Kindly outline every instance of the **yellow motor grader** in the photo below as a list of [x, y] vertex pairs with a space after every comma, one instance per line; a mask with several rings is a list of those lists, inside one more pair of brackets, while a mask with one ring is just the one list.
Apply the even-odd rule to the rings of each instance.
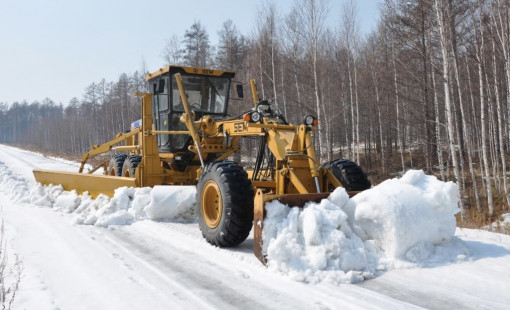
[[[233, 82], [234, 72], [179, 66], [168, 66], [146, 76], [152, 93], [136, 93], [141, 97], [142, 119], [133, 123], [129, 132], [119, 134], [112, 140], [100, 145], [94, 145], [89, 152], [83, 154], [79, 173], [34, 170], [35, 179], [42, 184], [60, 184], [67, 190], [75, 190], [80, 193], [87, 192], [94, 197], [101, 193], [112, 196], [115, 189], [122, 186], [139, 187], [162, 185], [197, 185], [196, 214], [204, 238], [213, 245], [224, 247], [236, 246], [247, 238], [254, 224], [254, 253], [265, 264], [265, 258], [262, 249], [262, 232], [264, 216], [264, 204], [268, 201], [277, 199], [291, 206], [301, 206], [308, 201], [319, 201], [337, 187], [344, 186], [351, 196], [372, 186], [366, 176], [358, 165], [348, 160], [339, 159], [320, 165], [316, 156], [311, 133], [316, 130], [317, 120], [313, 115], [305, 115], [301, 124], [289, 124], [274, 100], [259, 100], [254, 79], [250, 83], [255, 107], [237, 117], [230, 117], [228, 113], [229, 98], [235, 87], [238, 99], [243, 97], [243, 89], [241, 84]], [[250, 138], [258, 141], [258, 151], [241, 165], [229, 159], [235, 153], [240, 151], [241, 138]], [[86, 173], [84, 169], [86, 162], [93, 156], [115, 151], [110, 160], [102, 162]], [[93, 174], [102, 167], [105, 174]]]

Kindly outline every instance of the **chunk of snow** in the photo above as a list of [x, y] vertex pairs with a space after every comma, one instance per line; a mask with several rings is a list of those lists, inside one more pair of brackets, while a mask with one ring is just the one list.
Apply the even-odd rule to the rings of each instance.
[[67, 213], [71, 213], [72, 212], [79, 206], [81, 202], [81, 198], [80, 197], [76, 192], [74, 189], [73, 191], [69, 192], [65, 192], [57, 197], [56, 198], [53, 207], [56, 211], [62, 211]]
[[[434, 177], [425, 175], [422, 171], [410, 170], [400, 179], [391, 179], [361, 193], [350, 199], [343, 188], [337, 188], [330, 196], [319, 203], [309, 202], [302, 208], [284, 206], [276, 200], [266, 204], [266, 218], [263, 229], [263, 252], [267, 254], [269, 268], [284, 273], [297, 280], [313, 282], [323, 279], [336, 279], [341, 282], [356, 282], [373, 275], [377, 271], [397, 266], [408, 266], [422, 263], [436, 254], [438, 247], [453, 239], [456, 224], [454, 215], [458, 212], [458, 195], [456, 185], [451, 182], [441, 182]], [[459, 247], [454, 253], [463, 253], [463, 249]], [[331, 270], [336, 275], [331, 276]]]
[[195, 186], [155, 186], [150, 193], [150, 202], [148, 206], [143, 209], [148, 219], [155, 220], [178, 219], [190, 220], [194, 220], [194, 214], [193, 205], [195, 204], [196, 188]]

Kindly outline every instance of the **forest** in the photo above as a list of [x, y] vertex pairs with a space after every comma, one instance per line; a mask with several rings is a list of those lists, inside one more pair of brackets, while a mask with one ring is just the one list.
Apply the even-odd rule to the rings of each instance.
[[[172, 34], [165, 43], [161, 66], [174, 64], [236, 71], [236, 79], [244, 84], [246, 94], [249, 90], [249, 78], [256, 78], [261, 97], [275, 99], [290, 122], [299, 123], [306, 113], [317, 115], [319, 124], [314, 136], [317, 150], [322, 162], [338, 158], [348, 158], [360, 164], [367, 173], [373, 184], [398, 176], [408, 169], [420, 169], [441, 179], [456, 182], [460, 193], [460, 219], [465, 222], [483, 224], [509, 209], [508, 161], [510, 146], [510, 0], [381, 0], [378, 26], [370, 34], [361, 34], [356, 1], [347, 2], [340, 16], [328, 16], [330, 12], [327, 0], [296, 0], [290, 12], [279, 12], [274, 1], [261, 2], [252, 34], [242, 34], [231, 20], [226, 20], [218, 31], [219, 42], [210, 42], [207, 29], [197, 20], [182, 34]], [[129, 129], [131, 122], [140, 118], [140, 99], [134, 96], [135, 91], [148, 91], [144, 76], [150, 70], [143, 69], [133, 73], [120, 73], [118, 81], [95, 81], [85, 88], [83, 95], [63, 104], [57, 104], [49, 98], [33, 102], [0, 103], [0, 142], [29, 148], [42, 152], [77, 158], [93, 145], [108, 141], [118, 133]], [[231, 103], [232, 115], [252, 108], [251, 96], [245, 96], [244, 100]]]

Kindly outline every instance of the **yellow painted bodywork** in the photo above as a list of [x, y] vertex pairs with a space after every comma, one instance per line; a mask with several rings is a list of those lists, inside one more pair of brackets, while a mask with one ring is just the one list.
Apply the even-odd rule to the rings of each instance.
[[[36, 172], [36, 180], [44, 184], [63, 184], [66, 189], [77, 188], [87, 190], [93, 180], [94, 191], [111, 195], [117, 186], [152, 186], [161, 184], [176, 185], [195, 185], [202, 170], [201, 164], [190, 165], [181, 171], [173, 169], [170, 164], [177, 155], [172, 153], [159, 153], [156, 135], [161, 134], [186, 134], [192, 137], [194, 143], [187, 148], [196, 155], [192, 162], [201, 162], [211, 154], [215, 154], [216, 160], [223, 160], [240, 150], [238, 145], [241, 138], [249, 136], [266, 136], [267, 146], [276, 159], [276, 168], [272, 174], [273, 178], [261, 180], [253, 179], [252, 183], [255, 188], [261, 188], [274, 194], [304, 194], [325, 191], [330, 183], [336, 187], [339, 183], [332, 174], [320, 169], [312, 142], [311, 133], [316, 128], [303, 125], [284, 124], [276, 120], [263, 118], [259, 123], [248, 122], [240, 119], [217, 121], [208, 114], [195, 122], [184, 90], [180, 74], [176, 72], [175, 76], [185, 111], [180, 120], [186, 124], [187, 130], [171, 131], [156, 131], [153, 126], [152, 93], [136, 93], [141, 97], [142, 117], [142, 128], [133, 128], [129, 133], [120, 133], [113, 139], [101, 145], [94, 145], [82, 158], [79, 174], [70, 174], [59, 172]], [[143, 158], [136, 169], [134, 179], [124, 182], [116, 181], [116, 177], [91, 176], [83, 173], [86, 161], [97, 155], [116, 149], [139, 155]], [[184, 72], [200, 75], [219, 76], [233, 72], [189, 67], [168, 66], [146, 76], [150, 79], [167, 73], [176, 68]], [[255, 106], [259, 98], [254, 79], [250, 83]], [[93, 170], [107, 166], [107, 161], [96, 166]], [[227, 136], [230, 143], [225, 143]], [[250, 169], [246, 169], [251, 177]], [[121, 143], [126, 145], [115, 146]], [[198, 134], [197, 129], [203, 134]]]
[[54, 185], [61, 184], [66, 191], [76, 190], [80, 194], [87, 192], [95, 199], [100, 194], [104, 194], [113, 198], [114, 190], [122, 186], [133, 187], [141, 186], [137, 182], [136, 178], [129, 178], [113, 176], [90, 174], [67, 172], [61, 172], [35, 169], [33, 173], [37, 182], [47, 185], [54, 184]]
[[180, 69], [189, 74], [205, 75], [212, 76], [221, 76], [226, 73], [233, 74], [235, 73], [231, 71], [215, 70], [195, 67], [177, 66], [166, 66], [154, 72], [147, 74], [146, 79], [147, 81], [154, 78], [165, 74], [168, 73], [174, 68]]
[[[341, 185], [330, 170], [322, 168], [317, 160], [311, 134], [317, 128], [304, 125], [284, 124], [281, 120], [263, 117], [261, 122], [254, 123], [239, 119], [217, 121], [209, 114], [194, 122], [195, 112], [191, 110], [183, 87], [180, 73], [174, 73], [185, 112], [180, 117], [187, 130], [172, 131], [154, 130], [152, 105], [153, 95], [149, 93], [136, 93], [141, 99], [142, 127], [133, 128], [127, 133], [120, 133], [112, 140], [100, 145], [94, 145], [89, 152], [83, 154], [79, 173], [34, 170], [35, 179], [42, 184], [62, 184], [65, 190], [76, 189], [80, 194], [86, 191], [95, 198], [101, 193], [113, 197], [114, 190], [121, 186], [138, 187], [161, 185], [196, 185], [206, 159], [212, 154], [216, 161], [224, 160], [233, 154], [240, 151], [239, 144], [241, 137], [265, 137], [266, 145], [274, 157], [276, 163], [272, 169], [262, 170], [264, 178], [254, 178], [253, 169], [245, 168], [256, 192], [255, 203], [255, 254], [265, 263], [261, 250], [261, 232], [264, 215], [263, 204], [269, 200], [278, 199], [285, 203], [297, 203], [324, 198], [331, 186], [335, 188]], [[107, 168], [108, 162], [104, 161], [87, 173], [83, 173], [85, 165], [90, 158], [116, 149], [141, 156], [141, 160], [132, 178], [91, 174], [101, 167]], [[193, 143], [187, 147], [194, 156], [192, 163], [184, 168], [174, 169], [172, 163], [182, 153], [160, 153], [158, 149], [157, 134], [184, 135], [192, 136]], [[210, 201], [205, 207], [204, 220], [210, 228], [217, 226], [221, 215], [221, 195], [217, 185], [211, 183], [204, 187], [203, 197]], [[198, 75], [219, 76], [226, 74], [233, 76], [233, 72], [189, 67], [168, 66], [147, 75], [147, 80], [177, 71]], [[251, 79], [250, 83], [255, 107], [259, 101], [255, 82]]]

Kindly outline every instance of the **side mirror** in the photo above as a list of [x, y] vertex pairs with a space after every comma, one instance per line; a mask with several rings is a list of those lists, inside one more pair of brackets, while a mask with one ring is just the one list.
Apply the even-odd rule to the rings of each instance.
[[158, 93], [164, 93], [165, 84], [165, 80], [164, 79], [160, 79], [158, 83]]
[[161, 79], [157, 82], [159, 83], [153, 83], [153, 93], [154, 95], [159, 94], [164, 92], [165, 82], [165, 80], [163, 79]]
[[244, 98], [244, 96], [243, 85], [241, 84], [237, 84], [236, 87], [237, 94], [240, 99]]

